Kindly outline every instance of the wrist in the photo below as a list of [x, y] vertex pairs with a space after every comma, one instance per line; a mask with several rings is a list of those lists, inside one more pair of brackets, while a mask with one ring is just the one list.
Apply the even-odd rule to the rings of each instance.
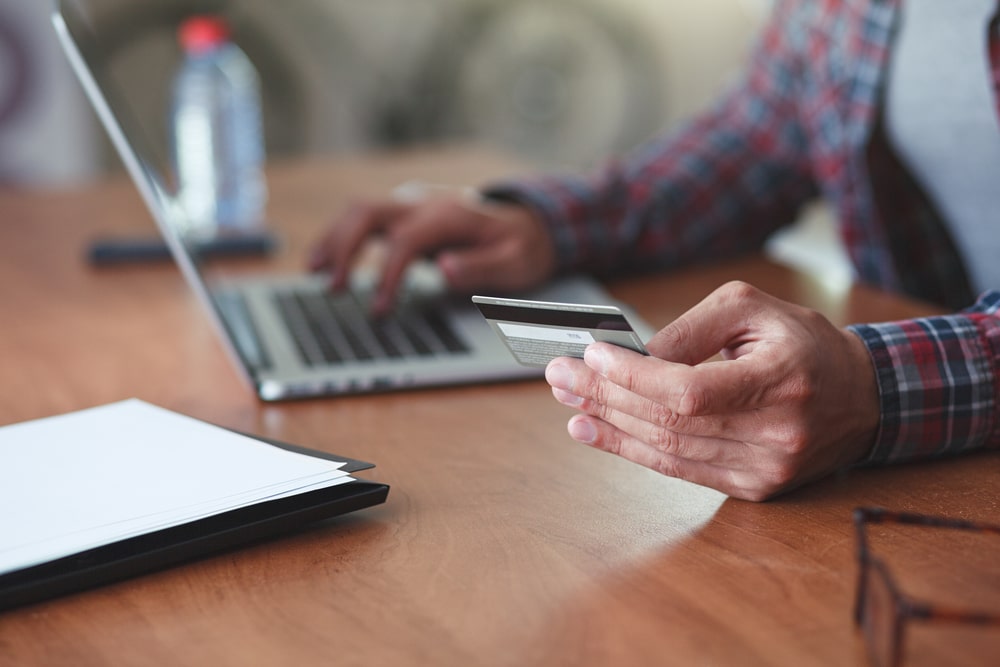
[[845, 453], [848, 465], [860, 463], [869, 456], [875, 444], [881, 422], [881, 401], [876, 368], [870, 352], [862, 339], [850, 330], [843, 330], [850, 356], [853, 379], [852, 385], [854, 389], [850, 395], [851, 414], [854, 416], [855, 434]]

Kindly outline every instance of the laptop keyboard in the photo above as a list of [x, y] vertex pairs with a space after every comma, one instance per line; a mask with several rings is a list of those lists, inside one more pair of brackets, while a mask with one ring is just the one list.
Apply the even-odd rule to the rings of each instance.
[[393, 312], [383, 317], [373, 317], [355, 294], [289, 290], [275, 293], [276, 304], [291, 332], [303, 361], [310, 365], [324, 365], [348, 361], [416, 357], [466, 353], [470, 350], [450, 325], [439, 307], [429, 303], [411, 302], [403, 303]]

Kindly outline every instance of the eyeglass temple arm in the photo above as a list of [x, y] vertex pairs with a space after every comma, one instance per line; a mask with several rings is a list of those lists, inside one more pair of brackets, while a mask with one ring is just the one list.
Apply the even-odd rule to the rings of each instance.
[[864, 507], [854, 510], [854, 521], [859, 525], [863, 523], [895, 523], [964, 530], [992, 533], [1000, 535], [1000, 525], [958, 519], [904, 512], [896, 512], [879, 508]]
[[[990, 533], [1000, 535], [1000, 525], [969, 521], [958, 519], [904, 512], [898, 512], [872, 507], [862, 507], [854, 510], [854, 519], [857, 535], [857, 548], [858, 562], [864, 564], [868, 557], [867, 538], [864, 526], [868, 523], [895, 523]], [[989, 625], [1000, 624], [1000, 614], [932, 607], [924, 604], [911, 603], [909, 616], [922, 619], [934, 619], [954, 622], [984, 624]], [[854, 615], [856, 623], [860, 623], [862, 603], [859, 597], [855, 602]]]
[[910, 602], [905, 613], [909, 617], [922, 620], [985, 625], [1000, 625], [1000, 614], [991, 612], [975, 611], [930, 605], [922, 603]]

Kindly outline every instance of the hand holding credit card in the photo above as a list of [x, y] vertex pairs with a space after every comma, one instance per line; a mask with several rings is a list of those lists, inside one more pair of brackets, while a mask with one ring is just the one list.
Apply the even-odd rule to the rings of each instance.
[[472, 300], [518, 362], [527, 366], [545, 366], [551, 359], [561, 356], [582, 358], [586, 347], [591, 343], [599, 341], [608, 342], [648, 356], [644, 344], [620, 308], [615, 306], [560, 303], [482, 296], [473, 296]]

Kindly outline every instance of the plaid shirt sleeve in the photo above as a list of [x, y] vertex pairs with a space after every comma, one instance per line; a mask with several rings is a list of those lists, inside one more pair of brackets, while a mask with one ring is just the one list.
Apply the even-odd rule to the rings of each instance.
[[881, 405], [881, 423], [874, 447], [865, 463], [876, 464], [940, 456], [987, 448], [1000, 448], [1000, 295], [1000, 291], [991, 291], [984, 294], [973, 307], [958, 314], [887, 323], [856, 325], [848, 327], [867, 344], [876, 369]]
[[[805, 73], [816, 65], [809, 60], [816, 47], [809, 40], [824, 13], [838, 4], [786, 0], [779, 3], [754, 52], [744, 82], [691, 124], [647, 144], [589, 176], [544, 178], [503, 184], [484, 190], [485, 196], [520, 202], [534, 209], [551, 229], [561, 271], [580, 269], [607, 274], [629, 269], [665, 268], [707, 259], [717, 259], [758, 248], [777, 227], [794, 219], [799, 207], [817, 194], [818, 188], [808, 156], [817, 139], [804, 124], [801, 100], [811, 96], [834, 103], [836, 90], [817, 90]], [[866, 464], [890, 463], [1000, 446], [1000, 290], [983, 295], [971, 309], [953, 315], [849, 327], [867, 345], [875, 367], [880, 391], [881, 424]]]
[[582, 176], [553, 176], [493, 185], [482, 192], [488, 198], [518, 202], [534, 209], [548, 225], [555, 243], [558, 267], [561, 271], [580, 270], [606, 275], [622, 271], [672, 267], [708, 259], [717, 259], [758, 249], [776, 228], [793, 220], [802, 204], [817, 194], [811, 174], [807, 137], [798, 116], [796, 87], [801, 79], [799, 51], [805, 2], [781, 2], [753, 53], [751, 65], [742, 83], [710, 110], [686, 126], [648, 142], [620, 160], [611, 161], [594, 173]]

